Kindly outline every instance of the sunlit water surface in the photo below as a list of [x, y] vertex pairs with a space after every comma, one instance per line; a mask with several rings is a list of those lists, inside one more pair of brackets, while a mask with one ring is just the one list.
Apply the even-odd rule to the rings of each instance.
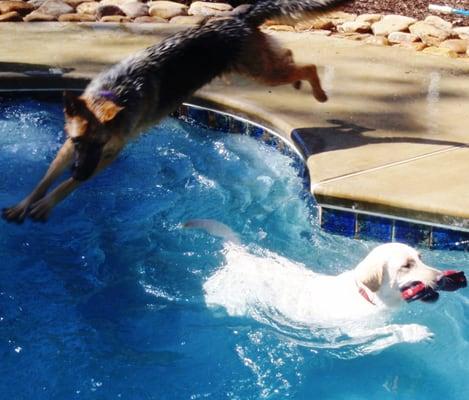
[[[355, 340], [345, 329], [302, 324], [275, 311], [275, 298], [268, 304], [254, 304], [241, 315], [231, 316], [225, 307], [208, 307], [204, 287], [225, 264], [224, 242], [203, 231], [183, 229], [182, 223], [193, 218], [211, 218], [226, 224], [239, 234], [247, 254], [278, 262], [278, 254], [293, 263], [292, 279], [284, 279], [281, 270], [272, 268], [272, 279], [283, 279], [285, 293], [297, 291], [298, 279], [294, 271], [300, 263], [322, 273], [338, 273], [354, 266], [376, 243], [357, 241], [320, 232], [313, 209], [305, 202], [302, 182], [290, 159], [250, 137], [212, 132], [169, 119], [131, 145], [108, 170], [86, 184], [56, 208], [47, 224], [26, 223], [20, 226], [0, 223], [0, 399], [322, 399], [469, 399], [469, 290], [441, 294], [440, 301], [433, 305], [412, 303], [385, 320], [373, 322], [376, 332]], [[60, 104], [23, 99], [0, 101], [0, 205], [11, 205], [23, 198], [43, 174], [63, 140], [63, 118]], [[435, 335], [433, 340], [416, 343], [388, 343], [378, 328], [411, 323], [427, 326]], [[426, 262], [441, 268], [456, 268], [468, 271], [469, 253], [422, 250]], [[248, 291], [234, 292], [228, 283], [224, 303], [241, 301]]]

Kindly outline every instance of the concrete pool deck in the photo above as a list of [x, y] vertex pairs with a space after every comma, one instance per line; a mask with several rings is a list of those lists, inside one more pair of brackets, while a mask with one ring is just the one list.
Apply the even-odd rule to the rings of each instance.
[[[310, 33], [272, 32], [282, 44], [292, 49], [298, 62], [313, 62], [319, 66], [323, 84], [329, 95], [329, 102], [322, 104], [315, 102], [305, 85], [300, 92], [288, 87], [268, 88], [234, 76], [230, 83], [218, 79], [198, 93], [192, 102], [226, 110], [268, 126], [295, 143], [306, 156], [312, 184], [311, 190], [320, 204], [412, 219], [469, 230], [469, 181], [467, 174], [469, 163], [469, 61], [418, 54], [405, 49], [374, 46], [349, 40], [323, 37]], [[80, 88], [101, 69], [119, 60], [126, 55], [147, 46], [184, 27], [164, 24], [132, 25], [46, 23], [30, 24], [5, 23], [0, 25], [0, 90], [23, 89]]]

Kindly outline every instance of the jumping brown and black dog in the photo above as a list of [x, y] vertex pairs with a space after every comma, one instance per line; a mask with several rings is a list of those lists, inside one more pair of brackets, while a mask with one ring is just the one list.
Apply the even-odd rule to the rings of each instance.
[[[84, 181], [100, 171], [113, 161], [129, 140], [154, 124], [174, 110], [193, 93], [216, 77], [229, 72], [237, 72], [269, 85], [293, 84], [296, 88], [303, 79], [311, 84], [313, 96], [320, 102], [326, 101], [327, 97], [321, 86], [315, 65], [298, 66], [294, 63], [291, 51], [283, 48], [271, 38], [260, 31], [259, 26], [268, 19], [283, 18], [298, 20], [319, 15], [347, 0], [261, 0], [236, 15], [176, 34], [161, 42], [125, 59], [97, 76], [80, 96], [65, 92], [65, 128], [67, 139], [42, 179], [30, 194], [17, 205], [3, 210], [3, 218], [8, 221], [20, 223], [27, 217], [40, 221], [46, 220], [54, 206], [67, 196]], [[73, 175], [48, 193], [50, 186], [71, 165]]]

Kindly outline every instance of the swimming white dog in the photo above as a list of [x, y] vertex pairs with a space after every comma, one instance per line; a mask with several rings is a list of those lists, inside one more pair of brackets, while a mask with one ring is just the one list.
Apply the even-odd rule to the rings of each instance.
[[401, 288], [413, 282], [418, 281], [429, 287], [435, 287], [442, 272], [423, 263], [418, 251], [402, 243], [387, 243], [374, 248], [355, 268], [335, 276], [316, 273], [302, 265], [270, 252], [256, 255], [240, 244], [234, 233], [227, 227], [214, 221], [202, 220], [189, 221], [185, 226], [205, 229], [211, 233], [226, 239], [226, 262], [204, 283], [205, 301], [209, 307], [223, 307], [230, 316], [249, 316], [264, 322], [265, 318], [286, 321], [300, 327], [339, 327], [344, 330], [343, 334], [353, 338], [367, 338], [379, 336], [380, 340], [372, 345], [367, 352], [377, 350], [399, 342], [415, 342], [432, 337], [431, 332], [424, 326], [414, 324], [398, 325], [394, 324], [383, 326], [383, 316], [389, 316], [389, 312], [406, 302], [401, 295]]

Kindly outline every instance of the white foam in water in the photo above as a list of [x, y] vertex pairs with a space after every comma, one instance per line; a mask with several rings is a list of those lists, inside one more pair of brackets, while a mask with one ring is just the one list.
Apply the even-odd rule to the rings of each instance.
[[[336, 349], [354, 345], [353, 356], [379, 351], [392, 345], [404, 342], [415, 343], [432, 337], [431, 333], [426, 327], [416, 324], [398, 325], [389, 323], [390, 315], [375, 307], [375, 311], [370, 314], [370, 306], [354, 296], [358, 303], [345, 302], [348, 307], [344, 307], [344, 299], [342, 295], [347, 289], [347, 277], [343, 280], [315, 273], [301, 264], [293, 262], [274, 253], [262, 250], [258, 256], [242, 246], [230, 244], [225, 247], [226, 261], [203, 285], [206, 304], [210, 307], [223, 307], [230, 316], [242, 316], [249, 317], [273, 327], [278, 331], [301, 345], [313, 348], [325, 348]], [[329, 291], [331, 285], [323, 285], [327, 279], [334, 279], [334, 292]]]

